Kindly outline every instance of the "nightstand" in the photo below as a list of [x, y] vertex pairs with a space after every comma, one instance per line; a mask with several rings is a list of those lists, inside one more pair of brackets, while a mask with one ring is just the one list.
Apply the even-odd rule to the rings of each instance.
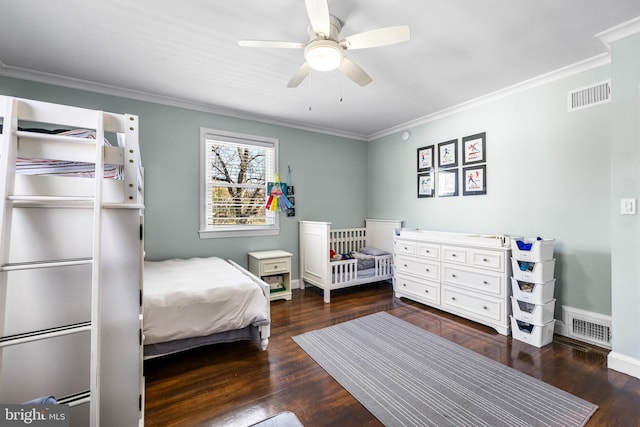
[[268, 250], [248, 253], [249, 261], [249, 271], [259, 277], [270, 285], [270, 301], [281, 299], [290, 300], [292, 295], [290, 286], [291, 274], [291, 260], [292, 254], [281, 250]]

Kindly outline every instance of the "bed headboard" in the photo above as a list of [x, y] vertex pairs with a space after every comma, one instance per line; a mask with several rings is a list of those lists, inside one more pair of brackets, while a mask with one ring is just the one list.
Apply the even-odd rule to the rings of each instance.
[[394, 249], [394, 241], [393, 237], [396, 230], [402, 228], [403, 222], [402, 220], [365, 219], [366, 227], [366, 246], [378, 248], [390, 253], [393, 253]]

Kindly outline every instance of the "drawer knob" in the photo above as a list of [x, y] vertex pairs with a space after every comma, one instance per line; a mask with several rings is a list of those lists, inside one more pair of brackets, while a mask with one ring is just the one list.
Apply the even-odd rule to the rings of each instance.
[[430, 253], [430, 250], [425, 250], [426, 253]]
[[457, 299], [455, 297], [451, 297], [451, 300], [455, 301]]
[[274, 269], [277, 269], [279, 267], [276, 265], [274, 265]]
[[407, 286], [406, 283], [403, 283], [403, 287], [406, 287]]
[[451, 276], [452, 278], [456, 278], [457, 277], [456, 274], [452, 274]]
[[486, 280], [484, 281], [483, 282], [484, 285], [488, 285], [489, 284]]
[[429, 291], [430, 290], [425, 290], [425, 294], [426, 292], [428, 295]]
[[453, 252], [452, 257], [456, 257], [458, 255], [454, 253]]
[[408, 267], [406, 263], [405, 262], [404, 266], [406, 269]]
[[425, 271], [428, 272], [431, 270], [428, 268], [426, 268]]
[[483, 258], [483, 262], [488, 262], [489, 260], [487, 258]]
[[488, 307], [487, 306], [483, 306], [484, 311], [485, 310], [488, 310]]

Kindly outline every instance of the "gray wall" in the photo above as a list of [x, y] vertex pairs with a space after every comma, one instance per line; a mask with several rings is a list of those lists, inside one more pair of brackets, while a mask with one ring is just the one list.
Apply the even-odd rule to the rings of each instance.
[[611, 139], [612, 155], [611, 159], [612, 171], [612, 222], [613, 318], [613, 352], [635, 358], [635, 376], [640, 377], [640, 341], [639, 337], [640, 323], [640, 261], [640, 225], [637, 216], [619, 216], [619, 199], [624, 198], [638, 198], [640, 194], [640, 54], [640, 35], [636, 35], [612, 44], [612, 78], [614, 83], [612, 87], [612, 104], [613, 110]]
[[[607, 79], [610, 73], [609, 67], [605, 66], [565, 79], [531, 89], [433, 121], [411, 129], [412, 137], [404, 142], [399, 135], [391, 135], [371, 143], [369, 151], [369, 215], [373, 217], [403, 217], [407, 227], [491, 234], [495, 233], [556, 239], [556, 319], [562, 319], [561, 304], [607, 315], [611, 315], [610, 202], [611, 171], [610, 156], [610, 134], [611, 104], [604, 104], [577, 111], [567, 112], [566, 91]], [[487, 195], [438, 198], [416, 198], [416, 149], [420, 147], [474, 134], [486, 131], [487, 181]]]
[[[154, 260], [176, 257], [215, 256], [233, 259], [243, 266], [247, 266], [247, 251], [281, 248], [294, 254], [292, 272], [294, 277], [298, 277], [298, 220], [332, 221], [335, 227], [364, 226], [367, 204], [367, 143], [289, 128], [184, 109], [4, 77], [0, 77], [0, 94], [123, 113], [137, 114], [140, 118], [140, 141], [145, 174], [145, 246], [147, 259]], [[277, 236], [251, 238], [199, 239], [199, 127], [212, 128], [278, 138], [280, 175], [284, 182], [287, 177], [287, 166], [291, 166], [293, 183], [295, 187], [296, 217], [280, 214], [281, 233]]]

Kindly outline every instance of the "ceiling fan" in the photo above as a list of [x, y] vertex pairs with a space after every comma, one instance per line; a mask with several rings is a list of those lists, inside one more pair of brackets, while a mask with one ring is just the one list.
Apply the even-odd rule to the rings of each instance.
[[410, 40], [410, 29], [407, 25], [381, 28], [356, 34], [339, 39], [342, 23], [339, 19], [329, 13], [327, 0], [305, 0], [306, 7], [310, 23], [309, 31], [310, 41], [306, 43], [260, 40], [242, 40], [238, 42], [240, 46], [248, 47], [281, 48], [304, 49], [305, 63], [293, 74], [286, 87], [292, 88], [296, 87], [305, 79], [312, 69], [319, 71], [330, 71], [336, 68], [360, 86], [365, 86], [372, 81], [371, 77], [358, 65], [343, 54], [345, 50], [360, 49], [383, 46], [404, 42]]

